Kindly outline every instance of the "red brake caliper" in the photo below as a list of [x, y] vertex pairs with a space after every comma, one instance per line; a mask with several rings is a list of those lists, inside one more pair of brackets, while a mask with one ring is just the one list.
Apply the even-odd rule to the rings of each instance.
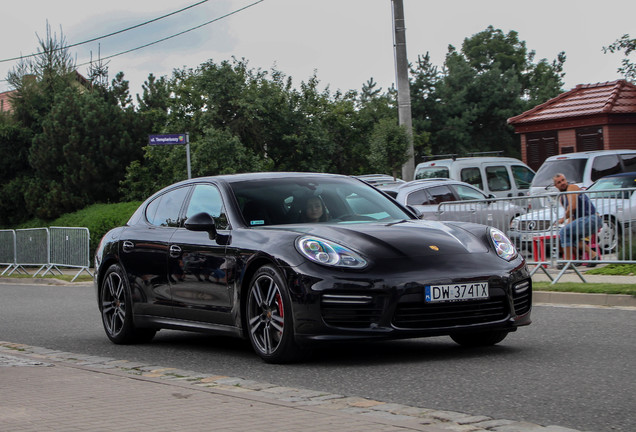
[[281, 296], [277, 292], [275, 299], [276, 303], [278, 307], [279, 314], [281, 317], [282, 318], [284, 317], [283, 304]]

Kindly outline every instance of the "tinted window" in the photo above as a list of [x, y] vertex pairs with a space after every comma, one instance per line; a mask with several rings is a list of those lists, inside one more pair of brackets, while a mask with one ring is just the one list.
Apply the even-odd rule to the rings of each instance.
[[481, 173], [478, 167], [472, 167], [470, 168], [466, 168], [462, 169], [460, 175], [461, 177], [461, 181], [468, 183], [477, 187], [483, 190], [483, 183]]
[[445, 186], [437, 186], [428, 188], [429, 195], [430, 194], [434, 204], [438, 204], [443, 202], [456, 201], [454, 194], [448, 186], [444, 185]]
[[591, 180], [594, 181], [605, 176], [618, 173], [621, 171], [620, 163], [617, 155], [614, 154], [610, 155], [599, 156], [595, 158], [593, 163], [591, 176]]
[[526, 167], [521, 165], [512, 165], [511, 169], [515, 183], [518, 189], [528, 189], [535, 175], [535, 173]]
[[505, 166], [491, 166], [485, 168], [487, 179], [489, 191], [503, 191], [510, 190], [511, 186], [510, 181], [507, 170]]
[[537, 172], [532, 182], [532, 186], [539, 187], [553, 185], [553, 177], [557, 174], [564, 174], [569, 183], [582, 183], [585, 166], [587, 159], [579, 158], [575, 159], [560, 159], [544, 162], [543, 164]]
[[412, 216], [404, 211], [396, 202], [377, 190], [358, 180], [340, 177], [314, 177], [308, 175], [304, 177], [283, 177], [236, 181], [229, 184], [248, 226], [253, 227], [303, 222], [302, 211], [306, 208], [305, 203], [311, 198], [319, 198], [324, 205], [324, 213], [329, 216], [328, 220], [333, 223], [355, 223], [379, 220], [388, 221], [410, 219]]
[[425, 205], [434, 204], [431, 199], [428, 193], [424, 189], [420, 189], [409, 194], [407, 198], [407, 205]]
[[222, 199], [219, 191], [214, 185], [197, 185], [195, 188], [187, 208], [186, 215], [186, 219], [198, 213], [205, 212], [211, 215], [215, 222], [217, 229], [227, 229], [228, 224]]
[[621, 154], [620, 157], [623, 163], [623, 172], [631, 172], [636, 171], [636, 154]]
[[479, 191], [464, 185], [454, 185], [453, 187], [455, 188], [458, 196], [460, 200], [483, 200], [487, 198], [484, 194]]
[[441, 167], [434, 166], [436, 167], [423, 167], [418, 169], [415, 176], [415, 179], [444, 178], [449, 178], [449, 169], [446, 167]]
[[180, 226], [181, 222], [179, 218], [180, 212], [185, 198], [189, 190], [188, 186], [169, 191], [157, 197], [147, 206], [146, 213], [146, 217], [149, 223], [158, 226], [165, 226], [176, 227]]

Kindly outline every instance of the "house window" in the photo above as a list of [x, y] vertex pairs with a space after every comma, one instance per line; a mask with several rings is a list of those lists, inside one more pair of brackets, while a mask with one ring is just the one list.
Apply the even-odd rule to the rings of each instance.
[[603, 150], [603, 132], [601, 127], [593, 127], [589, 128], [581, 128], [576, 130], [576, 142], [577, 152], [591, 151], [598, 150]]

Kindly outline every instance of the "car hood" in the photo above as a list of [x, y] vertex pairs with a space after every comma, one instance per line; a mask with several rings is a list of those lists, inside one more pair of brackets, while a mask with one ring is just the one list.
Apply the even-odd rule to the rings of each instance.
[[[485, 240], [487, 227], [475, 224], [443, 223], [433, 221], [410, 220], [394, 223], [363, 223], [302, 225], [279, 227], [288, 231], [320, 237], [353, 249], [365, 255], [371, 255], [377, 258], [427, 257], [431, 256], [472, 254], [488, 252], [488, 245]], [[467, 231], [467, 227], [472, 227], [471, 231]]]

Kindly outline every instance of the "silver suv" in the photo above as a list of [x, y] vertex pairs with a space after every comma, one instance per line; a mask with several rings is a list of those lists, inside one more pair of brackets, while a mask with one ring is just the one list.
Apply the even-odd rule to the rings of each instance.
[[525, 213], [526, 209], [513, 203], [508, 199], [498, 199], [465, 182], [443, 179], [436, 179], [416, 180], [395, 185], [380, 186], [379, 189], [397, 200], [400, 204], [414, 208], [420, 213], [420, 218], [428, 220], [459, 221], [473, 222], [496, 227], [506, 233], [511, 222], [515, 217]]

